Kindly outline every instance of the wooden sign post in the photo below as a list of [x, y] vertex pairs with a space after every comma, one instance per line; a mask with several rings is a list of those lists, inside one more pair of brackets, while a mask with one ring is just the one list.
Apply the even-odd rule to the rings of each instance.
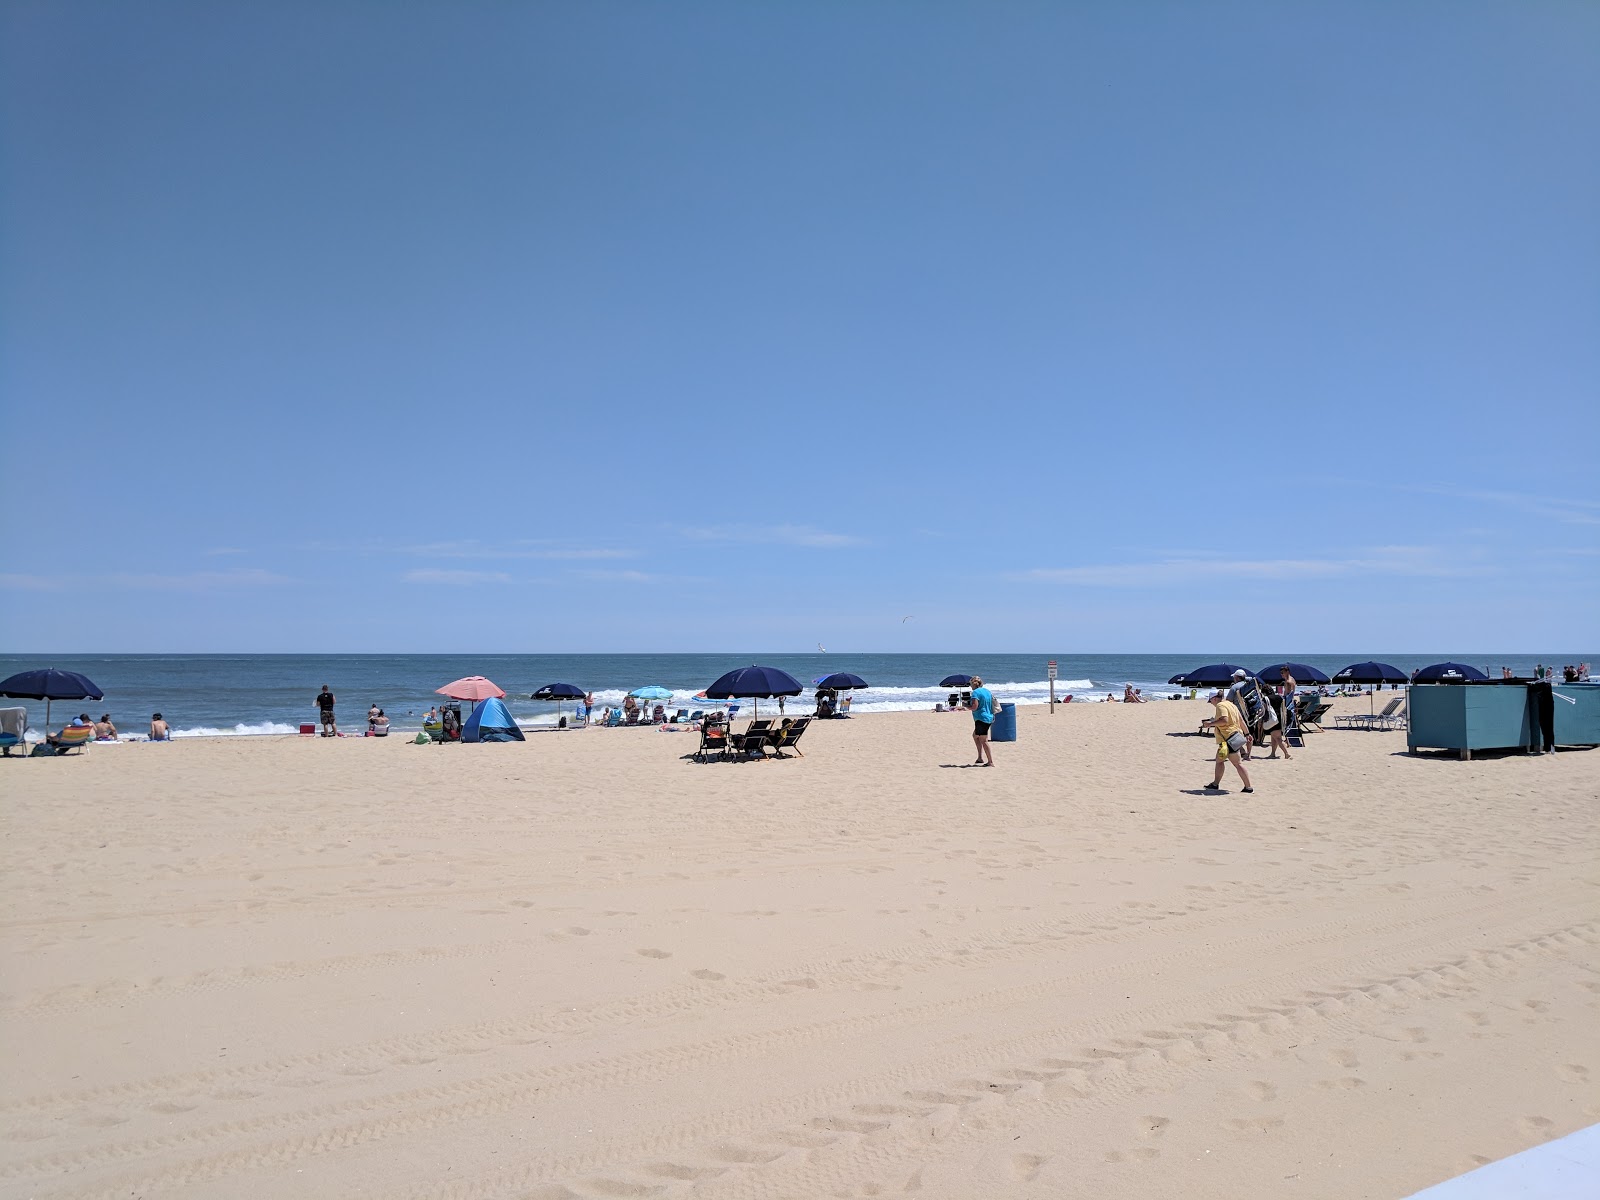
[[1056, 660], [1049, 660], [1047, 664], [1047, 675], [1049, 682], [1049, 695], [1050, 711], [1052, 715], [1056, 706], [1055, 685], [1058, 664]]

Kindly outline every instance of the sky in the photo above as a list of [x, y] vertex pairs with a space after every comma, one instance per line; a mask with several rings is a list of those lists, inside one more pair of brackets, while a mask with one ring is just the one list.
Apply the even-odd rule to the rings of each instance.
[[1600, 603], [1600, 5], [1582, 2], [1168, 3], [737, 2], [7, 2], [0, 10], [0, 401], [6, 429], [0, 647], [13, 652], [845, 651], [1560, 650], [1594, 648]]

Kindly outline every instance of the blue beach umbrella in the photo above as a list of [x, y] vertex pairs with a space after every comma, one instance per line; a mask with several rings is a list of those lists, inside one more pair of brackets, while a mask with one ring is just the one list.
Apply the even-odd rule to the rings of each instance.
[[103, 692], [92, 681], [79, 673], [49, 668], [20, 672], [0, 682], [0, 696], [26, 699], [43, 700], [47, 703], [46, 728], [48, 733], [50, 704], [54, 699], [75, 700], [102, 700]]
[[1169, 679], [1169, 684], [1182, 686], [1201, 687], [1225, 687], [1231, 685], [1236, 671], [1242, 671], [1247, 675], [1251, 674], [1248, 669], [1231, 663], [1218, 663], [1202, 666], [1175, 676]]
[[1459, 682], [1488, 679], [1487, 675], [1477, 668], [1469, 665], [1451, 662], [1443, 662], [1423, 667], [1416, 674], [1413, 681], [1418, 683], [1451, 682]]
[[1277, 680], [1282, 669], [1287, 667], [1292, 678], [1298, 683], [1308, 682], [1322, 684], [1332, 682], [1327, 674], [1307, 664], [1292, 662], [1284, 662], [1265, 667], [1254, 673], [1258, 678], [1273, 682]]
[[582, 700], [586, 694], [583, 689], [569, 683], [555, 683], [544, 685], [533, 693], [530, 698], [537, 701], [555, 701], [558, 705], [558, 717], [560, 716], [562, 702], [566, 699]]
[[1397, 668], [1389, 664], [1370, 661], [1350, 665], [1333, 674], [1332, 681], [1337, 683], [1368, 684], [1401, 683], [1408, 681], [1408, 676]]
[[863, 689], [871, 686], [860, 677], [847, 672], [837, 672], [818, 678], [813, 681], [815, 687], [839, 690]]
[[938, 686], [942, 688], [965, 688], [971, 686], [972, 675], [959, 673], [947, 676], [940, 681]]
[[727, 672], [705, 689], [706, 698], [713, 700], [740, 698], [756, 699], [755, 712], [759, 712], [759, 699], [781, 696], [799, 696], [804, 686], [791, 675], [782, 669], [766, 666], [752, 665]]
[[673, 694], [671, 690], [658, 685], [646, 685], [627, 693], [637, 699], [654, 700], [670, 699]]
[[[1370, 661], [1350, 665], [1335, 673], [1331, 681], [1341, 684], [1365, 684], [1380, 685], [1384, 683], [1405, 683], [1408, 677], [1397, 668], [1389, 664]], [[1369, 713], [1373, 710], [1373, 700], [1369, 692]]]

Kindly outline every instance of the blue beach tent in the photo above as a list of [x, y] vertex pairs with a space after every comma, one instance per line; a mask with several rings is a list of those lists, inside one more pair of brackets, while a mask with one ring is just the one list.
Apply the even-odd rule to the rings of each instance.
[[526, 741], [523, 732], [514, 720], [501, 699], [490, 697], [479, 702], [462, 726], [462, 742], [487, 742]]

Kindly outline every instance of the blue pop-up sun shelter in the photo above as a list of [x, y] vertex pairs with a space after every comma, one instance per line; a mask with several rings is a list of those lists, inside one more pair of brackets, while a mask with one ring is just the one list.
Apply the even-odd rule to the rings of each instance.
[[501, 699], [492, 697], [479, 701], [462, 726], [462, 742], [484, 742], [525, 741], [524, 735]]

